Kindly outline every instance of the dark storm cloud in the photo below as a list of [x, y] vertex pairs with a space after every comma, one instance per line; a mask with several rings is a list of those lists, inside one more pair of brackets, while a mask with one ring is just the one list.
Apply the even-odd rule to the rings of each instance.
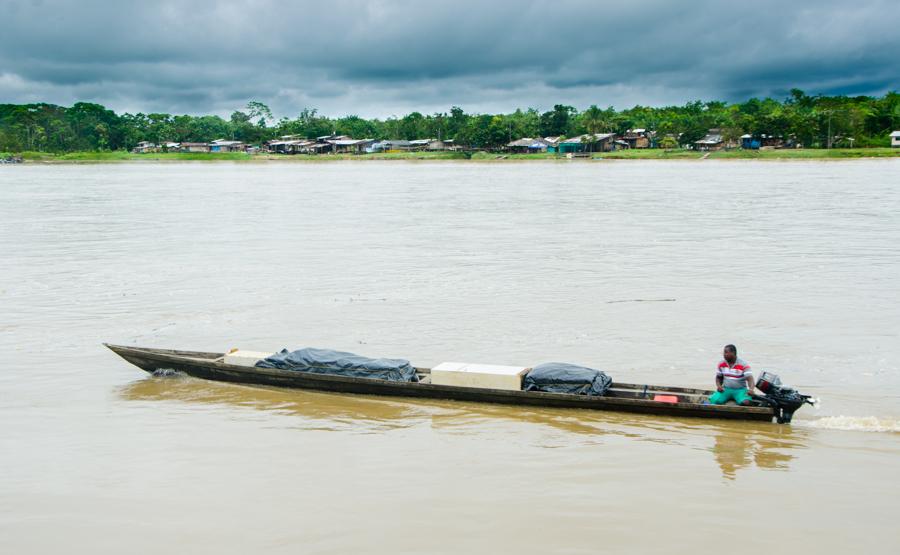
[[320, 3], [251, 1], [198, 4], [159, 0], [145, 3], [115, 2], [0, 1], [5, 30], [0, 35], [0, 102], [46, 101], [63, 104], [84, 100], [100, 102], [120, 111], [227, 114], [252, 99], [267, 102], [278, 114], [294, 116], [304, 107], [319, 107], [324, 113], [375, 116], [446, 109], [455, 103], [471, 111], [505, 111], [519, 107], [546, 108], [560, 102], [577, 106], [679, 103], [695, 99], [741, 100], [751, 96], [783, 96], [792, 87], [828, 94], [880, 94], [898, 87], [900, 39], [900, 2], [893, 0], [779, 2], [764, 0], [739, 5], [713, 0], [609, 2], [557, 0], [551, 3], [457, 1], [440, 5], [421, 1]]

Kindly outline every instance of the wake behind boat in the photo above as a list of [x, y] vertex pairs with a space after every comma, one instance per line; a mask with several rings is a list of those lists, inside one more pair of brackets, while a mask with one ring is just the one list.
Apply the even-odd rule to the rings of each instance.
[[765, 396], [755, 396], [753, 406], [711, 405], [706, 402], [712, 390], [613, 382], [601, 372], [571, 365], [557, 364], [526, 368], [444, 363], [432, 369], [413, 367], [406, 360], [366, 359], [347, 353], [309, 349], [283, 353], [207, 352], [163, 349], [103, 344], [128, 362], [150, 373], [172, 370], [198, 378], [237, 383], [284, 387], [341, 393], [452, 400], [536, 407], [568, 408], [739, 420], [790, 422], [794, 412], [810, 398], [780, 386], [776, 379], [766, 383]]

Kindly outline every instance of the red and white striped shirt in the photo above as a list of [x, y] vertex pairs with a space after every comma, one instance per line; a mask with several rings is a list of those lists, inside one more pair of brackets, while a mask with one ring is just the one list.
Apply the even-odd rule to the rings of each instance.
[[722, 376], [724, 381], [723, 385], [727, 388], [746, 388], [746, 377], [751, 376], [751, 366], [740, 358], [736, 358], [734, 365], [729, 365], [727, 361], [723, 360], [718, 364], [716, 376]]

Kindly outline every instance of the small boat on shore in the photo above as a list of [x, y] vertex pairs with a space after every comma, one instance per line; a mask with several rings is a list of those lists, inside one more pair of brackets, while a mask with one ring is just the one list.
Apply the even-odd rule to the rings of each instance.
[[335, 375], [228, 363], [224, 352], [205, 352], [136, 347], [103, 344], [128, 362], [152, 374], [173, 371], [204, 379], [236, 383], [304, 389], [339, 393], [450, 400], [513, 405], [528, 407], [544, 407], [629, 412], [658, 415], [790, 423], [792, 415], [809, 398], [785, 388], [790, 394], [781, 403], [772, 395], [754, 397], [756, 406], [712, 405], [704, 403], [712, 391], [699, 389], [612, 382], [608, 390], [600, 396], [578, 394], [459, 386], [432, 383], [431, 369], [415, 367], [416, 381], [391, 381], [375, 378]]

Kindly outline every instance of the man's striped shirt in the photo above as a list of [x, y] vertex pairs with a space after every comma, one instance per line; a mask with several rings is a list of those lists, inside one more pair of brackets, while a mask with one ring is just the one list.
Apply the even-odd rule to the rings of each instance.
[[724, 380], [723, 387], [730, 388], [746, 388], [746, 377], [751, 375], [751, 366], [740, 358], [736, 358], [735, 363], [731, 366], [724, 359], [719, 363], [717, 369], [717, 376], [722, 376]]

